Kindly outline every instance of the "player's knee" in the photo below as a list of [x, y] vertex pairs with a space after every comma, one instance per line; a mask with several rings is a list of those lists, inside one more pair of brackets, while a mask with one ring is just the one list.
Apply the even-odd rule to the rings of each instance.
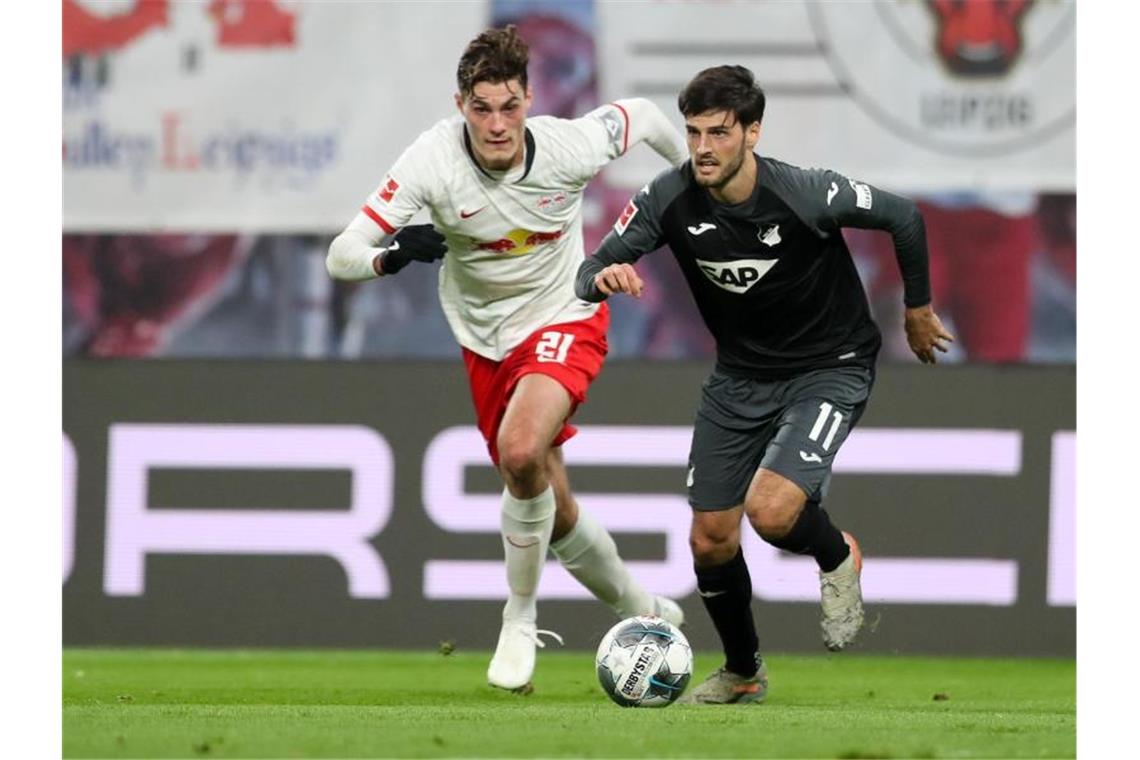
[[739, 533], [728, 531], [713, 531], [693, 530], [690, 534], [690, 547], [695, 564], [699, 566], [706, 566], [722, 564], [732, 559], [735, 555], [739, 546]]
[[505, 477], [512, 481], [524, 482], [538, 478], [544, 471], [547, 447], [535, 438], [527, 436], [503, 436], [498, 443], [500, 466]]
[[770, 543], [783, 538], [790, 532], [794, 525], [801, 505], [768, 500], [756, 500], [746, 503], [745, 510], [749, 520], [755, 531], [766, 541]]

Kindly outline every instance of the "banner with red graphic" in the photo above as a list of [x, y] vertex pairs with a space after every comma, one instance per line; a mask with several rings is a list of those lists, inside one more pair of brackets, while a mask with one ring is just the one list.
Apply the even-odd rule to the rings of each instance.
[[486, 23], [484, 3], [453, 3], [443, 15], [417, 3], [323, 3], [295, 0], [63, 0], [63, 96], [64, 227], [68, 231], [228, 231], [317, 232], [338, 230], [350, 219], [404, 147], [433, 122], [453, 112], [454, 72], [459, 53]]
[[[363, 197], [381, 187], [386, 170], [417, 135], [454, 110], [455, 65], [466, 44], [493, 19], [506, 19], [489, 0], [440, 4], [408, 2], [324, 3], [309, 0], [63, 0], [63, 100], [64, 227], [67, 232], [336, 232], [355, 214]], [[602, 101], [639, 95], [655, 100], [680, 129], [679, 90], [702, 68], [732, 62], [752, 69], [769, 95], [758, 151], [804, 166], [826, 166], [880, 186], [913, 193], [977, 191], [1071, 192], [1075, 186], [1075, 10], [1073, 2], [955, 2], [888, 0], [873, 3], [660, 1], [652, 3], [599, 3], [557, 12], [540, 3], [523, 3], [537, 113], [583, 112]], [[660, 170], [660, 160], [641, 145], [605, 172], [611, 186], [634, 191]], [[597, 72], [581, 64], [596, 49]]]
[[[1072, 0], [1032, 1], [879, 0], [875, 2], [692, 2], [661, 0], [649, 10], [637, 3], [598, 3], [603, 98], [649, 96], [671, 115], [677, 114], [677, 94], [698, 71], [714, 65], [737, 64], [752, 69], [768, 97], [758, 151], [798, 165], [828, 167], [887, 188], [926, 193], [949, 190], [1072, 192], [1075, 188], [1076, 81], [1075, 76], [1076, 14]], [[634, 159], [616, 163], [610, 176], [639, 187], [654, 170], [654, 157], [642, 148]]]

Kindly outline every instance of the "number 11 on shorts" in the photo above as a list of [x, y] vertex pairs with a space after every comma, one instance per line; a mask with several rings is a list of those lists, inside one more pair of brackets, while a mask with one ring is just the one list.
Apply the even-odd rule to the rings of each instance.
[[539, 362], [565, 363], [569, 349], [575, 337], [573, 333], [565, 333], [554, 331], [548, 331], [543, 333], [540, 340], [536, 345], [536, 353]]
[[808, 437], [813, 441], [818, 441], [820, 435], [827, 420], [830, 414], [833, 420], [822, 446], [825, 451], [829, 449], [832, 443], [842, 421], [842, 415], [839, 411], [835, 411], [832, 415], [833, 406], [827, 402], [820, 403], [820, 412]]

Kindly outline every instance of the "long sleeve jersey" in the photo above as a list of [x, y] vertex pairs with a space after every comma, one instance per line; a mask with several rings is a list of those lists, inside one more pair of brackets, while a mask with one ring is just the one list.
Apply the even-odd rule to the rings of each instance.
[[405, 150], [349, 226], [332, 242], [326, 264], [331, 275], [339, 279], [360, 280], [376, 277], [371, 261], [421, 208], [428, 207], [432, 224], [445, 236], [448, 250], [439, 274], [439, 297], [445, 315], [459, 345], [497, 361], [542, 326], [589, 318], [599, 306], [576, 299], [573, 280], [583, 255], [582, 202], [585, 186], [608, 162], [624, 154], [633, 145], [644, 140], [674, 166], [686, 160], [684, 141], [662, 112], [647, 99], [617, 100], [574, 120], [543, 116], [527, 118], [524, 136], [525, 160], [519, 167], [502, 172], [488, 171], [478, 164], [470, 146], [463, 118], [457, 115], [439, 122]]
[[886, 230], [892, 234], [903, 279], [907, 306], [916, 307], [930, 302], [925, 228], [914, 202], [828, 170], [806, 170], [769, 158], [757, 156], [757, 180], [751, 197], [737, 205], [721, 204], [694, 180], [690, 163], [664, 172], [633, 197], [595, 254], [580, 265], [575, 292], [587, 302], [604, 300], [593, 279], [607, 264], [632, 262], [668, 243], [689, 285], [699, 311], [716, 342], [718, 369], [730, 374], [767, 379], [783, 378], [809, 370], [853, 364], [872, 367], [882, 342], [879, 330], [872, 320], [864, 289], [841, 233], [842, 226]]

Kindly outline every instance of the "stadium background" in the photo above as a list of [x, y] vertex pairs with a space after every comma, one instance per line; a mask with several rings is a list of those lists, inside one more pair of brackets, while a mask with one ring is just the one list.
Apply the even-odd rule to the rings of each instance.
[[[444, 638], [473, 649], [492, 646], [499, 610], [493, 476], [475, 439], [458, 354], [435, 301], [433, 269], [412, 266], [388, 283], [331, 283], [322, 266], [327, 245], [407, 143], [450, 109], [455, 61], [465, 42], [487, 24], [515, 20], [531, 42], [537, 113], [576, 115], [605, 100], [630, 95], [653, 97], [676, 121], [674, 93], [698, 69], [727, 61], [749, 65], [770, 92], [761, 151], [801, 165], [823, 165], [921, 200], [930, 233], [936, 304], [961, 340], [944, 368], [917, 367], [897, 330], [901, 297], [887, 242], [875, 233], [848, 236], [887, 341], [876, 399], [839, 459], [832, 506], [868, 548], [866, 592], [876, 626], [863, 645], [870, 651], [1073, 655], [1075, 648], [1075, 103], [1073, 3], [1004, 3], [1011, 14], [949, 15], [953, 3], [660, 3], [652, 4], [497, 2], [450, 4], [445, 15], [411, 2], [357, 5], [293, 2], [87, 3], [64, 1], [64, 233], [63, 238], [64, 644], [433, 646]], [[615, 302], [612, 358], [579, 416], [583, 439], [566, 447], [580, 499], [611, 528], [648, 585], [683, 597], [698, 650], [717, 646], [697, 600], [683, 542], [685, 430], [712, 348], [668, 255], [645, 259], [649, 298]], [[811, 569], [755, 543], [749, 547], [764, 647], [815, 651], [816, 590]], [[563, 633], [572, 648], [592, 648], [610, 620], [551, 567], [544, 580], [543, 623]], [[616, 163], [591, 187], [587, 247], [599, 240], [630, 194], [661, 168], [643, 150]], [[938, 43], [955, 38], [993, 44], [991, 60], [963, 62]]]

